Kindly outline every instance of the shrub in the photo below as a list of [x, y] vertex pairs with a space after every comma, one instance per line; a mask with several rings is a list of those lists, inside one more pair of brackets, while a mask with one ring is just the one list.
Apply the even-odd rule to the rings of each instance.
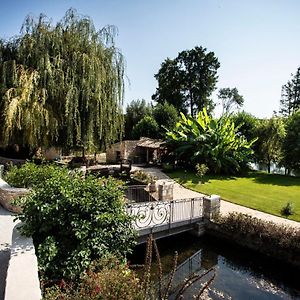
[[197, 164], [196, 167], [196, 176], [198, 176], [199, 177], [201, 182], [202, 182], [204, 176], [207, 172], [210, 169], [204, 164]]
[[272, 222], [267, 222], [251, 216], [238, 213], [230, 213], [229, 215], [224, 217], [220, 216], [217, 220], [221, 230], [229, 234], [233, 237], [237, 237], [239, 241], [246, 241], [250, 237], [257, 246], [257, 249], [262, 252], [265, 252], [269, 255], [271, 251], [276, 253], [280, 250], [283, 255], [291, 254], [292, 257], [300, 257], [300, 229], [276, 224]]
[[139, 171], [134, 172], [132, 176], [135, 180], [143, 183], [146, 184], [154, 182], [158, 179], [157, 178], [156, 176], [152, 176], [141, 170], [137, 170]]
[[45, 300], [56, 300], [60, 299], [69, 300], [92, 300], [96, 299], [111, 300], [115, 299], [126, 300], [140, 300], [145, 299], [140, 281], [135, 273], [126, 265], [121, 263], [117, 260], [112, 260], [111, 258], [108, 260], [101, 261], [102, 266], [101, 270], [97, 271], [94, 270], [86, 272], [82, 278], [82, 280], [78, 287], [74, 285], [65, 283], [63, 280], [60, 285], [59, 285], [46, 289], [44, 297]]
[[292, 203], [290, 202], [289, 202], [282, 208], [281, 213], [281, 214], [285, 216], [289, 216], [293, 214], [294, 214], [294, 207]]
[[42, 185], [36, 185], [31, 193], [23, 199], [23, 213], [18, 217], [23, 223], [21, 230], [23, 234], [33, 237], [37, 252], [40, 272], [46, 278], [77, 278], [90, 264], [94, 260], [103, 257], [109, 253], [113, 253], [118, 257], [122, 258], [130, 251], [134, 244], [135, 236], [131, 224], [131, 217], [126, 214], [124, 207], [124, 201], [123, 192], [119, 187], [115, 180], [111, 179], [100, 180], [92, 176], [82, 179], [81, 174], [76, 173], [69, 175], [68, 170], [56, 168], [50, 177], [43, 181]]
[[25, 164], [19, 167], [17, 166], [12, 166], [5, 175], [5, 180], [11, 185], [15, 187], [22, 187], [27, 188], [44, 183], [44, 181], [52, 177], [54, 173], [60, 172], [60, 168], [54, 165], [37, 165], [31, 162], [26, 162]]

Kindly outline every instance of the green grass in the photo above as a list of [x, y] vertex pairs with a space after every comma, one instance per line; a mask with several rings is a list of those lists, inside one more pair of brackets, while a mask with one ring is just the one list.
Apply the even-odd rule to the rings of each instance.
[[220, 195], [222, 199], [238, 204], [274, 215], [281, 216], [281, 209], [289, 202], [293, 203], [294, 210], [294, 214], [287, 218], [293, 220], [300, 222], [300, 177], [290, 177], [282, 175], [269, 174], [260, 172], [250, 172], [246, 175], [241, 177], [225, 176], [205, 176], [203, 185], [199, 183], [199, 179], [193, 172], [175, 171], [167, 174], [172, 178], [189, 189], [208, 194], [216, 194]]

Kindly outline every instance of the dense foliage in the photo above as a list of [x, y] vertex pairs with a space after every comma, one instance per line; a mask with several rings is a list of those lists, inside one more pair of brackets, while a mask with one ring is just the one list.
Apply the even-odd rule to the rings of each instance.
[[291, 116], [290, 117], [287, 122], [286, 131], [286, 135], [283, 142], [283, 147], [284, 165], [291, 170], [298, 172], [300, 171], [300, 110], [299, 110]]
[[128, 139], [134, 139], [132, 131], [134, 126], [141, 120], [146, 116], [152, 114], [152, 108], [149, 104], [148, 105], [144, 99], [141, 100], [137, 99], [139, 100], [134, 100], [130, 102], [126, 109], [125, 120], [125, 138]]
[[22, 199], [23, 213], [17, 217], [23, 222], [21, 232], [27, 236], [32, 236], [36, 247], [40, 271], [43, 277], [50, 278], [75, 278], [88, 268], [91, 262], [112, 253], [120, 258], [124, 258], [134, 244], [134, 232], [131, 226], [131, 218], [125, 213], [123, 192], [116, 181], [111, 178], [100, 180], [92, 176], [83, 179], [81, 173], [74, 172], [71, 176], [68, 170], [56, 168], [49, 177], [44, 179], [40, 184], [34, 186], [33, 190], [29, 195]]
[[264, 119], [257, 122], [256, 131], [258, 138], [256, 145], [256, 157], [257, 161], [261, 163], [266, 164], [268, 168], [268, 172], [270, 172], [271, 163], [280, 163], [282, 159], [282, 145], [285, 135], [285, 126], [282, 118], [277, 117], [273, 117], [269, 119]]
[[244, 135], [248, 141], [249, 141], [257, 137], [256, 132], [256, 130], [258, 119], [249, 113], [245, 112], [246, 111], [242, 111], [231, 115], [231, 118], [237, 128], [237, 132], [240, 134]]
[[68, 300], [92, 300], [96, 299], [101, 300], [142, 300], [146, 299], [144, 295], [145, 294], [141, 283], [134, 271], [130, 270], [128, 266], [110, 258], [106, 260], [102, 260], [97, 268], [101, 270], [89, 270], [83, 277], [78, 287], [63, 281], [59, 285], [46, 289], [44, 297], [45, 300], [57, 300], [61, 299]]
[[212, 110], [214, 106], [210, 97], [215, 88], [217, 81], [217, 71], [220, 66], [220, 63], [213, 52], [206, 52], [206, 48], [200, 47], [196, 47], [192, 49], [180, 52], [175, 59], [167, 59], [163, 62], [159, 71], [155, 76], [158, 82], [158, 87], [155, 94], [151, 98], [159, 103], [167, 102], [174, 105], [177, 110], [185, 113], [189, 110], [191, 115], [193, 116], [205, 107], [210, 111]]
[[231, 241], [236, 241], [247, 247], [251, 248], [250, 244], [254, 245], [255, 249], [265, 254], [273, 256], [277, 258], [289, 261], [299, 267], [300, 266], [298, 258], [300, 257], [300, 232], [297, 228], [280, 225], [262, 220], [251, 216], [237, 213], [231, 213], [227, 216], [222, 216], [217, 219], [217, 223], [220, 225], [219, 229], [229, 237]]
[[179, 118], [179, 114], [175, 107], [171, 104], [164, 102], [163, 104], [159, 103], [154, 107], [153, 112], [153, 116], [159, 126], [159, 134], [160, 138], [165, 136], [166, 129], [170, 129], [169, 130], [174, 128]]
[[125, 124], [125, 139], [139, 139], [140, 137], [161, 138], [165, 136], [166, 129], [172, 129], [175, 125], [178, 119], [178, 113], [175, 107], [169, 103], [165, 102], [163, 104], [159, 103], [154, 107], [149, 104], [147, 104], [145, 100], [134, 100], [126, 107]]
[[208, 116], [205, 109], [198, 113], [197, 118], [187, 117], [181, 113], [182, 119], [176, 124], [176, 128], [167, 132], [167, 141], [169, 146], [173, 151], [177, 160], [186, 164], [195, 165], [198, 163], [205, 163], [211, 173], [237, 173], [246, 165], [252, 153], [251, 146], [255, 140], [248, 142], [244, 136], [237, 134], [237, 129], [231, 119], [224, 116], [219, 119], [214, 119]]
[[92, 150], [102, 148], [120, 136], [123, 126], [123, 116], [121, 110], [123, 99], [123, 84], [124, 68], [123, 57], [114, 44], [114, 37], [117, 30], [113, 27], [106, 27], [100, 30], [96, 30], [91, 18], [79, 16], [74, 9], [70, 9], [61, 21], [54, 25], [42, 14], [37, 20], [29, 16], [24, 22], [21, 35], [7, 41], [0, 41], [0, 91], [1, 135], [5, 144], [15, 143], [27, 146], [32, 149], [38, 146], [59, 145], [67, 149], [78, 147]]
[[12, 186], [16, 187], [31, 188], [37, 185], [43, 185], [44, 181], [51, 178], [56, 173], [60, 174], [61, 170], [53, 165], [41, 165], [39, 166], [31, 162], [26, 162], [22, 167], [12, 166], [9, 170], [5, 175], [5, 180]]
[[139, 139], [141, 137], [158, 138], [159, 136], [159, 126], [156, 121], [153, 117], [152, 115], [147, 115], [139, 121], [133, 128], [132, 133], [132, 135], [135, 139]]

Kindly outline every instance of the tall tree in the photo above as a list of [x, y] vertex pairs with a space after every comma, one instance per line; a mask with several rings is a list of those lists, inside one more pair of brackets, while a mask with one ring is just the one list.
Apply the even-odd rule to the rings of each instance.
[[256, 147], [256, 153], [258, 162], [266, 164], [268, 168], [268, 174], [271, 170], [271, 163], [279, 163], [282, 158], [282, 144], [284, 140], [285, 134], [285, 128], [284, 123], [282, 118], [273, 117], [270, 119], [265, 119], [260, 121], [257, 127], [257, 132], [258, 139]]
[[57, 144], [67, 148], [79, 147], [94, 150], [108, 145], [120, 136], [123, 126], [123, 116], [122, 112], [124, 65], [122, 55], [115, 46], [114, 39], [117, 29], [111, 26], [96, 30], [91, 19], [87, 17], [80, 16], [71, 8], [55, 26], [42, 14], [37, 21], [29, 15], [24, 22], [20, 36], [11, 40], [0, 42], [0, 106], [3, 117], [1, 125], [3, 138], [6, 144], [16, 143], [33, 147]]
[[[258, 121], [256, 117], [244, 111], [241, 111], [231, 115], [231, 118], [237, 128], [237, 133], [244, 135], [248, 141], [255, 139], [257, 137], [256, 130], [257, 125]], [[254, 143], [255, 147], [256, 143]]]
[[222, 109], [222, 114], [229, 114], [233, 109], [242, 107], [244, 100], [243, 96], [239, 94], [237, 88], [222, 88], [219, 90], [218, 97], [221, 101]]
[[179, 119], [178, 111], [176, 109], [172, 104], [167, 104], [169, 103], [165, 102], [162, 104], [159, 103], [154, 107], [153, 112], [153, 116], [159, 126], [159, 136], [164, 138], [166, 131], [165, 129], [172, 130], [175, 126], [177, 122]]
[[156, 121], [153, 117], [152, 115], [147, 115], [141, 119], [133, 128], [132, 133], [134, 139], [140, 139], [141, 137], [158, 138], [159, 136], [159, 126]]
[[174, 105], [180, 112], [189, 110], [191, 115], [193, 116], [199, 111], [206, 107], [208, 111], [212, 110], [214, 106], [213, 102], [209, 97], [215, 88], [217, 80], [217, 70], [221, 65], [213, 52], [206, 53], [206, 48], [200, 47], [196, 47], [192, 49], [180, 52], [177, 57], [173, 60], [169, 58], [163, 62], [159, 71], [155, 76], [158, 81], [158, 87], [155, 94], [151, 98], [159, 103], [167, 102]]
[[125, 137], [126, 139], [130, 139], [134, 138], [133, 133], [133, 129], [136, 124], [146, 116], [152, 114], [152, 108], [149, 104], [148, 105], [144, 99], [141, 100], [137, 99], [137, 100], [130, 101], [132, 102], [127, 106], [126, 110], [125, 121]]
[[297, 111], [297, 112], [290, 116], [287, 122], [286, 129], [286, 135], [284, 139], [283, 146], [283, 160], [285, 167], [287, 167], [291, 172], [291, 170], [299, 172], [300, 170], [300, 110]]
[[187, 110], [182, 88], [183, 86], [183, 78], [181, 73], [176, 59], [173, 60], [168, 57], [161, 65], [159, 72], [154, 76], [158, 82], [158, 88], [156, 89], [156, 93], [152, 96], [152, 100], [154, 100], [161, 104], [165, 102], [171, 104], [180, 112], [187, 113]]
[[288, 81], [285, 85], [282, 86], [282, 91], [280, 103], [280, 113], [284, 115], [284, 116], [288, 116], [300, 109], [300, 66], [297, 70], [295, 75], [291, 74], [292, 78], [292, 79]]

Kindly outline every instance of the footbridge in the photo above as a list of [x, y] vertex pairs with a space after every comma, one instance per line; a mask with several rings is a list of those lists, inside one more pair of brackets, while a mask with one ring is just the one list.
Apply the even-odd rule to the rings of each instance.
[[138, 243], [144, 243], [146, 240], [148, 235], [152, 234], [156, 239], [188, 231], [194, 230], [199, 235], [203, 234], [205, 221], [211, 218], [215, 214], [219, 212], [220, 202], [220, 197], [216, 195], [213, 195], [209, 197], [201, 197], [167, 201], [157, 201], [134, 203], [127, 204], [127, 213], [134, 217], [133, 226], [138, 232]]

